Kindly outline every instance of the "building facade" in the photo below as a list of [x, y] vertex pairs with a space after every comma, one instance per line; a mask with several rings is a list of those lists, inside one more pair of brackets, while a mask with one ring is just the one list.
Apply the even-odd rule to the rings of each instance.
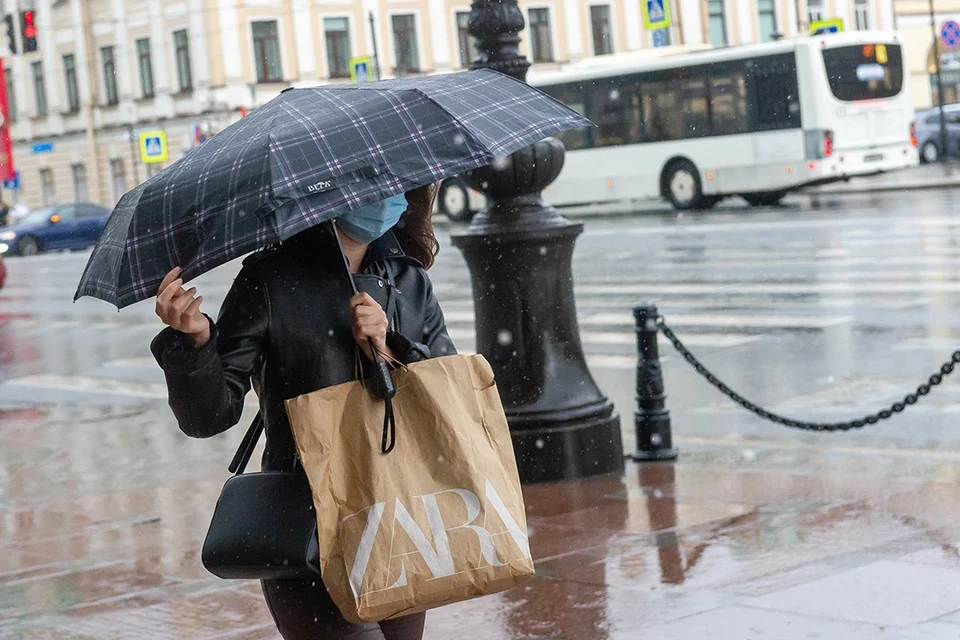
[[[85, 200], [111, 205], [125, 192], [288, 86], [306, 86], [331, 82], [350, 82], [350, 58], [375, 54], [381, 77], [454, 71], [468, 67], [474, 53], [467, 27], [470, 0], [5, 0], [4, 11], [17, 17], [15, 52], [4, 59], [20, 190], [4, 192], [4, 198], [31, 206]], [[672, 27], [655, 31], [644, 29], [640, 0], [523, 0], [519, 2], [527, 22], [520, 46], [537, 68], [552, 69], [586, 58], [668, 45], [738, 45], [809, 32], [810, 20], [842, 18], [847, 29], [893, 29], [893, 0], [670, 0]], [[168, 163], [143, 164], [137, 145], [140, 132], [164, 130], [170, 145]], [[37, 51], [25, 51], [20, 17], [24, 11], [34, 11]]]
[[[945, 102], [960, 102], [960, 47], [949, 47], [942, 40], [939, 33], [943, 24], [948, 21], [960, 22], [960, 0], [896, 0], [897, 27], [905, 46], [905, 62], [909, 68], [915, 108], [922, 109], [938, 103], [938, 91], [936, 75], [936, 55], [941, 58], [941, 76], [943, 80]], [[931, 25], [931, 7], [935, 13]]]

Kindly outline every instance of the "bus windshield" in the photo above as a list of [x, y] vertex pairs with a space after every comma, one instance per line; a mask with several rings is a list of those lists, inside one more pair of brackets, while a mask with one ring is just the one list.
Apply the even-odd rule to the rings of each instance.
[[840, 100], [848, 102], [890, 98], [899, 94], [903, 86], [903, 69], [901, 49], [900, 45], [882, 44], [865, 44], [824, 49], [823, 56], [830, 87], [835, 97]]

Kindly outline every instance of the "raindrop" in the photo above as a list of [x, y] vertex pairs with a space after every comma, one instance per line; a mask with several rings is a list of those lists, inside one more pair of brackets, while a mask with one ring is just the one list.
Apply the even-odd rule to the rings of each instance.
[[437, 461], [441, 463], [445, 461], [445, 459], [443, 455], [438, 455], [437, 460]]
[[662, 441], [662, 436], [658, 433], [653, 433], [650, 437], [650, 443], [655, 446], [661, 445]]
[[487, 181], [483, 181], [481, 184], [481, 188], [482, 190], [486, 190], [489, 186], [489, 184]]
[[615, 101], [620, 98], [620, 94], [619, 90], [615, 89], [614, 89], [610, 92], [609, 97], [610, 101]]
[[508, 156], [498, 155], [494, 159], [491, 165], [494, 169], [501, 170], [506, 169], [509, 165], [510, 161]]
[[655, 489], [651, 495], [655, 498], [662, 498], [664, 494], [663, 494], [662, 490], [658, 489]]
[[497, 338], [498, 344], [502, 346], [507, 346], [513, 343], [513, 336], [511, 331], [502, 329], [498, 331]]
[[546, 256], [548, 252], [547, 247], [543, 246], [541, 246], [539, 251], [541, 256]]
[[458, 133], [452, 140], [454, 145], [460, 146], [464, 146], [466, 141], [463, 135]]
[[331, 329], [328, 332], [328, 336], [332, 337], [334, 335], [334, 331], [335, 330]]
[[756, 451], [748, 449], [743, 451], [743, 457], [745, 460], [752, 461], [756, 459]]
[[539, 438], [535, 441], [535, 445], [537, 449], [543, 449], [545, 445], [545, 441], [541, 438]]

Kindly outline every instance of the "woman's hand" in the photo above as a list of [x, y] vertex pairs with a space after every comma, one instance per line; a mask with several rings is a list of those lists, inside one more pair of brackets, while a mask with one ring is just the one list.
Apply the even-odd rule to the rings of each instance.
[[184, 291], [180, 267], [175, 267], [165, 277], [159, 287], [155, 310], [157, 315], [165, 324], [189, 337], [197, 349], [202, 348], [210, 339], [210, 327], [208, 319], [201, 313], [200, 306], [203, 300], [202, 296], [196, 296], [197, 288], [192, 288]]
[[372, 358], [370, 346], [371, 342], [377, 350], [392, 356], [386, 344], [386, 337], [389, 325], [385, 312], [379, 304], [369, 295], [365, 293], [359, 293], [352, 297], [349, 304], [353, 315], [353, 324], [352, 331], [354, 338], [368, 359]]

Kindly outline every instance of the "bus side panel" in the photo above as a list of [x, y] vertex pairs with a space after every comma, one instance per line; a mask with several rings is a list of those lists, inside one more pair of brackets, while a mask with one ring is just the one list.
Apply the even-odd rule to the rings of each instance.
[[[658, 188], [660, 172], [669, 143], [657, 144], [627, 145], [567, 151], [563, 169], [559, 177], [544, 193], [544, 198], [548, 203], [565, 205], [586, 204], [611, 201], [621, 199], [637, 199], [658, 198], [660, 194]], [[643, 163], [637, 160], [643, 157]]]

